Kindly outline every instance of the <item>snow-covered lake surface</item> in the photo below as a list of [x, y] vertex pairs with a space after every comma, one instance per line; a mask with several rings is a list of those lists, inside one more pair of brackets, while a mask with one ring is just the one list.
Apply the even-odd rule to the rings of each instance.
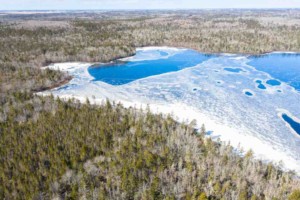
[[91, 102], [100, 103], [107, 98], [114, 101], [122, 103], [126, 106], [144, 107], [148, 105], [153, 112], [171, 113], [178, 121], [190, 121], [196, 118], [198, 127], [205, 124], [209, 137], [230, 143], [234, 147], [241, 147], [246, 151], [251, 148], [258, 158], [278, 163], [282, 161], [284, 168], [294, 170], [300, 174], [300, 67], [300, 55], [293, 53], [273, 53], [258, 57], [224, 54], [218, 55], [206, 55], [187, 49], [183, 49], [163, 47], [147, 47], [138, 49], [135, 56], [121, 60], [117, 64], [103, 65], [94, 65], [90, 63], [61, 63], [50, 65], [49, 68], [66, 71], [74, 77], [68, 84], [56, 89], [41, 93], [45, 95], [51, 94], [64, 98], [73, 97], [83, 101], [88, 97]]

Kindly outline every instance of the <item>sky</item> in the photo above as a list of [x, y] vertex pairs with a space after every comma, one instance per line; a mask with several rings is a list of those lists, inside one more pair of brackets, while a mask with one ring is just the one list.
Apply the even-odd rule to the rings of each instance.
[[221, 8], [300, 8], [300, 0], [0, 0], [0, 10], [80, 10], [91, 9], [95, 10], [110, 9], [198, 9]]

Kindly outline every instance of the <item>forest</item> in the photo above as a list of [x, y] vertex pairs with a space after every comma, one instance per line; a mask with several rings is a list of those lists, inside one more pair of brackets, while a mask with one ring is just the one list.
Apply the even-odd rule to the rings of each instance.
[[67, 101], [50, 97], [37, 96], [36, 92], [58, 87], [73, 78], [64, 73], [43, 68], [51, 63], [60, 62], [107, 62], [134, 54], [137, 47], [150, 46], [170, 46], [191, 48], [202, 52], [213, 53], [233, 53], [256, 54], [272, 51], [300, 51], [300, 11], [295, 10], [239, 11], [233, 13], [229, 11], [194, 11], [153, 11], [111, 12], [36, 14], [25, 15], [9, 14], [1, 16], [0, 21], [0, 186], [0, 199], [202, 199], [252, 199], [284, 199], [295, 200], [300, 199], [300, 179], [295, 173], [282, 170], [281, 166], [256, 160], [252, 151], [245, 152], [241, 149], [235, 150], [228, 144], [212, 140], [205, 136], [205, 124], [200, 131], [193, 128], [193, 123], [189, 124], [177, 122], [170, 116], [166, 116], [135, 108], [125, 108], [117, 102], [104, 101], [102, 105], [91, 105], [88, 99], [83, 105], [73, 98]]

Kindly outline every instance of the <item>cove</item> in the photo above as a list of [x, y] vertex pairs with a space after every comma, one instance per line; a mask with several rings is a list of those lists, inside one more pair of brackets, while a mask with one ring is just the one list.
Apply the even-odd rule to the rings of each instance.
[[[141, 59], [137, 60], [122, 62], [116, 62], [109, 65], [101, 65], [93, 66], [88, 69], [89, 74], [93, 76], [95, 81], [100, 81], [105, 82], [112, 85], [121, 85], [129, 83], [133, 81], [151, 76], [157, 75], [169, 72], [173, 72], [181, 70], [189, 67], [193, 67], [203, 62], [217, 56], [215, 55], [211, 55], [203, 54], [193, 50], [180, 50], [176, 52], [169, 52], [166, 50], [148, 50], [147, 52], [141, 51], [137, 51], [136, 57]], [[155, 58], [150, 60], [146, 60], [148, 57]], [[145, 58], [145, 60], [142, 59]]]

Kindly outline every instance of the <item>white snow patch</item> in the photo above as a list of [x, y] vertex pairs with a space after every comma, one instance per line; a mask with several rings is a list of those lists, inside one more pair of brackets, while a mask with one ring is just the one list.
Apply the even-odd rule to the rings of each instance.
[[[178, 49], [180, 48], [164, 47], [145, 47], [141, 48], [138, 48], [136, 49], [137, 53], [136, 55], [130, 57], [119, 59], [122, 61], [129, 61], [133, 62], [133, 61], [137, 62], [138, 61], [153, 60], [162, 59], [166, 59], [174, 55], [179, 52], [185, 51], [188, 49], [182, 48]], [[161, 55], [161, 52], [168, 54], [166, 55]]]

